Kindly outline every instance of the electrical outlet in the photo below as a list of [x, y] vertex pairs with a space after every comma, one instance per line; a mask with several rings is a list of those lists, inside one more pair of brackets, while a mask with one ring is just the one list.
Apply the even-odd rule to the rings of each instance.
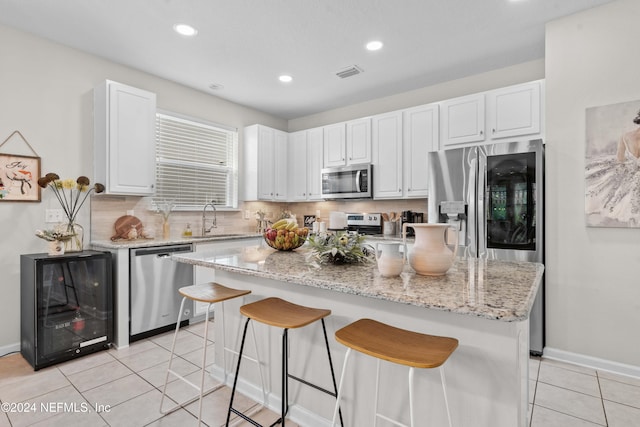
[[245, 220], [249, 220], [250, 218], [250, 212], [249, 210], [245, 210], [244, 213], [244, 218]]
[[63, 221], [64, 215], [64, 211], [61, 209], [46, 209], [45, 212], [45, 223], [58, 223]]

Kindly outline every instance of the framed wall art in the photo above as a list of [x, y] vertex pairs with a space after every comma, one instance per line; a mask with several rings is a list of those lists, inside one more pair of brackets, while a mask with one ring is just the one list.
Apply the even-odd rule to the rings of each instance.
[[585, 207], [586, 221], [588, 227], [640, 227], [640, 100], [629, 102], [589, 108], [586, 111]]
[[24, 137], [18, 131], [14, 131], [0, 146], [0, 147], [17, 133], [36, 156], [30, 156], [2, 153], [0, 153], [0, 202], [41, 202], [41, 189], [38, 184], [38, 180], [41, 172], [40, 167], [40, 159]]

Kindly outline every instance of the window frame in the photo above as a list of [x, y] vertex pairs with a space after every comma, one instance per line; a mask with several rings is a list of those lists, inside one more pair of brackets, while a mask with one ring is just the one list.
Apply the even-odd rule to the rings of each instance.
[[[227, 180], [225, 191], [225, 199], [221, 204], [219, 200], [213, 200], [217, 210], [238, 210], [239, 185], [238, 178], [239, 157], [238, 153], [239, 143], [239, 133], [237, 128], [166, 110], [156, 109], [156, 118], [156, 193], [152, 198], [152, 209], [158, 209], [158, 205], [168, 203], [172, 205], [174, 211], [201, 211], [205, 204], [212, 201], [203, 198], [202, 204], [188, 203], [180, 203], [179, 199], [158, 195], [157, 191], [160, 186], [161, 176], [160, 165], [184, 166], [191, 170], [198, 168], [202, 168], [218, 172], [222, 171], [226, 174]], [[227, 164], [223, 166], [207, 163], [176, 159], [162, 159], [159, 148], [160, 142], [160, 120], [172, 121], [176, 123], [184, 123], [188, 126], [196, 126], [212, 131], [218, 131], [226, 133], [226, 137], [231, 139], [226, 146]]]

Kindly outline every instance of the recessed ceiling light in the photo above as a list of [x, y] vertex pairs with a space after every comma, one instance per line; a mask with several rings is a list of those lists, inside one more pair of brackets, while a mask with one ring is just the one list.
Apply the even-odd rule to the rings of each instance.
[[292, 76], [288, 75], [282, 75], [278, 77], [281, 82], [287, 83], [292, 81], [293, 80]]
[[197, 30], [193, 27], [187, 24], [175, 24], [173, 27], [176, 32], [184, 36], [191, 37], [191, 36], [195, 36], [197, 34]]
[[383, 47], [383, 43], [379, 41], [372, 41], [366, 44], [366, 48], [371, 51], [375, 51], [380, 49]]

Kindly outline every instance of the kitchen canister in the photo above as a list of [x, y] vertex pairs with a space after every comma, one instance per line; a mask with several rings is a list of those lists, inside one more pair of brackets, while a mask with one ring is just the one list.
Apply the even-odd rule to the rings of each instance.
[[384, 221], [383, 224], [383, 234], [386, 235], [395, 235], [396, 233], [396, 222], [394, 221]]

